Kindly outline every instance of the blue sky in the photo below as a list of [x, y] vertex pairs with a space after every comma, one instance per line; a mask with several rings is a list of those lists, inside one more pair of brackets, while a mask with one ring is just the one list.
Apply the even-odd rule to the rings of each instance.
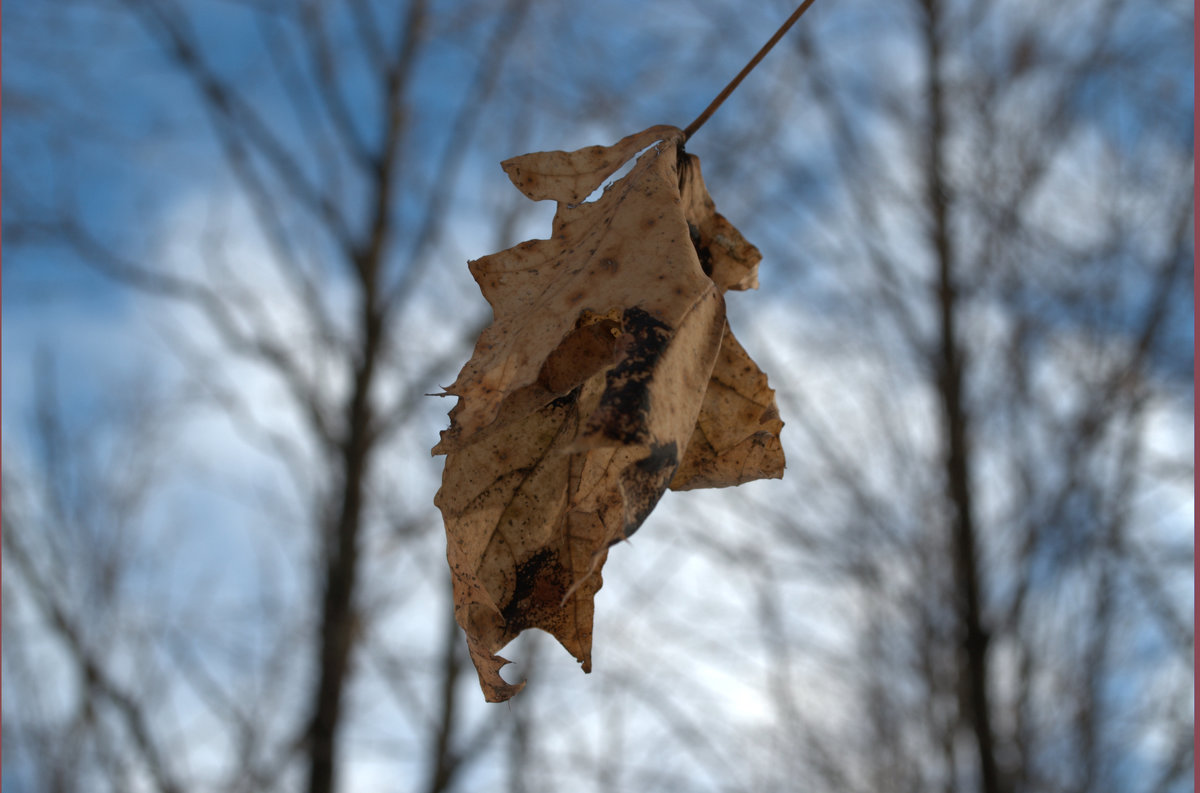
[[[141, 28], [107, 5], [5, 3], [5, 219], [3, 432], [7, 462], [36, 468], [34, 360], [49, 360], [68, 436], [83, 441], [96, 431], [92, 474], [112, 473], [139, 452], [139, 435], [110, 420], [146, 400], [163, 413], [147, 444], [158, 450], [165, 479], [137, 523], [135, 549], [165, 563], [139, 584], [182, 611], [196, 608], [198, 591], [222, 594], [196, 645], [221, 669], [229, 647], [268, 649], [275, 634], [242, 609], [247, 601], [284, 602], [305, 591], [312, 539], [293, 529], [325, 482], [312, 448], [301, 448], [303, 492], [215, 402], [224, 393], [237, 394], [261, 426], [292, 435], [300, 421], [270, 376], [222, 356], [220, 344], [196, 313], [133, 293], [86, 269], [52, 240], [17, 247], [9, 229], [74, 210], [98, 236], [124, 255], [171, 272], [200, 274], [215, 250], [276, 317], [281, 338], [304, 339], [297, 304], [279, 284], [272, 255], [188, 87]], [[830, 471], [814, 450], [812, 428], [824, 421], [871, 496], [916, 531], [931, 517], [913, 495], [929, 485], [923, 470], [869, 465], [881, 432], [870, 416], [886, 416], [919, 463], [937, 456], [930, 395], [917, 370], [891, 366], [899, 341], [880, 316], [845, 322], [879, 285], [863, 251], [871, 242], [898, 256], [911, 298], [928, 285], [919, 223], [909, 204], [883, 202], [883, 233], [874, 240], [855, 235], [852, 195], [837, 180], [837, 131], [815, 107], [803, 62], [789, 38], [692, 142], [717, 205], [763, 252], [762, 291], [728, 297], [732, 326], [780, 390], [791, 479], [712, 493], [670, 494], [632, 544], [615, 548], [599, 603], [596, 673], [587, 680], [547, 637], [522, 637], [511, 652], [549, 693], [534, 706], [558, 752], [601, 755], [617, 739], [639, 766], [650, 766], [667, 720], [652, 693], [670, 692], [682, 673], [694, 692], [675, 703], [699, 724], [710, 708], [729, 724], [733, 743], [699, 753], [678, 735], [661, 771], [705, 790], [706, 772], [738, 781], [738, 756], [761, 757], [765, 778], [787, 782], [772, 762], [782, 704], [773, 698], [770, 637], [759, 633], [762, 596], [819, 604], [784, 614], [797, 659], [794, 707], [827, 713], [834, 722], [848, 682], [814, 680], [808, 659], [854, 652], [840, 626], [863, 617], [864, 597], [828, 586], [794, 546], [766, 560], [776, 580], [730, 571], [721, 549], [747, 554], [778, 539], [765, 518], [780, 502], [802, 523], [847, 513], [848, 492], [803, 488]], [[506, 72], [466, 150], [443, 234], [421, 262], [427, 268], [395, 338], [395, 365], [382, 388], [401, 391], [443, 354], [449, 359], [422, 388], [431, 393], [451, 381], [486, 310], [464, 261], [547, 231], [551, 207], [530, 205], [507, 181], [498, 162], [523, 151], [606, 143], [654, 123], [687, 124], [789, 9], [779, 2], [732, 11], [721, 4], [613, 2], [568, 9], [533, 3], [509, 57], [516, 79]], [[1081, 91], [1079, 129], [1047, 190], [1043, 221], [1079, 218], [1077, 242], [1106, 231], [1105, 211], [1123, 210], [1130, 234], [1094, 268], [1113, 291], [1106, 300], [1072, 302], [1073, 272], [1046, 268], [1056, 282], [1025, 281], [1006, 304], [988, 292], [975, 299], [971, 330], [1001, 338], [1027, 308], [1046, 331], [1037, 370], [1048, 393], [1070, 391], [1055, 375], [1120, 354], [1151, 290], [1144, 267], [1168, 225], [1154, 213], [1184, 181], [1171, 178], [1191, 163], [1191, 45], [1170, 16], [1133, 13], [1120, 28], [1153, 61], [1130, 64]], [[427, 455], [451, 405], [432, 397], [421, 403], [383, 456], [368, 589], [386, 605], [380, 622], [415, 667], [436, 662], [445, 578], [425, 572], [441, 560], [440, 520], [430, 507], [442, 462]], [[904, 15], [881, 14], [870, 3], [818, 3], [800, 25], [823, 49], [861, 137], [859, 172], [914, 189], [902, 131], [888, 129], [889, 99], [905, 99], [920, 76]], [[357, 179], [343, 157], [323, 158], [293, 114], [261, 46], [271, 24], [253, 22], [248, 3], [214, 2], [187, 6], [212, 68], [245, 90], [251, 106], [301, 158], [306, 179], [342, 183], [340, 209], [358, 218]], [[439, 162], [492, 26], [465, 4], [418, 67], [407, 173], [421, 187]], [[422, 748], [405, 742], [412, 727], [386, 695], [388, 675], [368, 663], [351, 730], [354, 790], [384, 789], [397, 768], [419, 767]], [[1185, 397], [1155, 403], [1150, 423], [1164, 460], [1190, 454], [1170, 440], [1189, 436], [1194, 304], [1180, 291], [1169, 298], [1168, 331], [1155, 351], [1153, 377]], [[294, 210], [285, 218], [322, 278], [322, 300], [341, 322], [353, 303], [342, 271], [325, 256], [330, 242]], [[376, 129], [378, 109], [359, 81], [366, 55], [341, 41], [356, 129]], [[1180, 537], [1195, 515], [1190, 488], [1161, 489], [1154, 525]], [[468, 725], [518, 718], [479, 709], [474, 679], [462, 691]], [[182, 693], [179, 707], [199, 734], [216, 735], [220, 724]], [[411, 189], [396, 211], [400, 231], [411, 229], [423, 207], [423, 189]], [[606, 696], [623, 739], [589, 722]], [[500, 778], [502, 763], [477, 767], [479, 784]], [[736, 144], [761, 126], [773, 133], [744, 148]], [[336, 395], [345, 384], [331, 368], [322, 385]], [[1040, 119], [1014, 114], [1035, 139]], [[419, 541], [403, 535], [400, 519], [414, 520]], [[296, 686], [307, 671], [302, 663], [287, 671]], [[433, 695], [418, 689], [408, 695], [425, 706]], [[516, 217], [504, 240], [497, 219]], [[314, 344], [310, 366], [326, 365]], [[882, 74], [891, 93], [874, 94]], [[817, 581], [806, 591], [797, 570]], [[1104, 155], [1115, 165], [1094, 174]], [[689, 632], [690, 621], [717, 628]]]

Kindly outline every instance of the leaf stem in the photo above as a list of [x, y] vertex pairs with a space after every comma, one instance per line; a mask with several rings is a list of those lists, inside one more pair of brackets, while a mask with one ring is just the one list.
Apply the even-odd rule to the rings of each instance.
[[684, 129], [684, 138], [685, 142], [706, 122], [753, 68], [757, 65], [782, 37], [816, 0], [805, 0], [800, 5], [775, 33], [772, 37], [730, 82], [699, 116]]

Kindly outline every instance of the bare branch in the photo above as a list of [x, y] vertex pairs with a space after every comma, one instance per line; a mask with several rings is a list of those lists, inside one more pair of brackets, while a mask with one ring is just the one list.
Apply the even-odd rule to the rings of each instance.
[[48, 586], [36, 569], [20, 537], [24, 530], [16, 525], [12, 516], [6, 513], [1, 539], [6, 554], [14, 563], [36, 599], [37, 604], [53, 631], [63, 643], [77, 668], [86, 687], [112, 706], [128, 729], [134, 745], [157, 789], [163, 793], [182, 793], [183, 789], [168, 767], [161, 749], [156, 742], [141, 701], [120, 687], [109, 675], [88, 647], [67, 612], [52, 594]]

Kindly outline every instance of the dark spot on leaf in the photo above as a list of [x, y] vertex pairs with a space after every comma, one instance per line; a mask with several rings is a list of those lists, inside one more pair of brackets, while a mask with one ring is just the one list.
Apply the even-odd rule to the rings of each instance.
[[623, 444], [644, 444], [650, 406], [649, 386], [657, 363], [671, 337], [671, 328], [642, 309], [634, 307], [624, 310], [622, 324], [626, 348], [621, 362], [606, 373], [606, 388], [589, 429], [603, 433], [606, 437]]
[[514, 635], [529, 625], [538, 623], [559, 610], [560, 604], [570, 586], [569, 576], [560, 563], [557, 554], [549, 549], [543, 549], [517, 566], [515, 571], [516, 581], [512, 598], [500, 609], [505, 622], [506, 632]]
[[581, 389], [577, 388], [572, 391], [556, 399], [549, 403], [549, 407], [556, 409], [569, 407], [575, 403], [578, 399], [578, 397]]
[[678, 463], [677, 445], [673, 441], [667, 444], [653, 446], [650, 455], [636, 463], [636, 467], [642, 472], [648, 475], [655, 475], [667, 469], [674, 470]]
[[707, 245], [703, 244], [699, 228], [693, 223], [689, 222], [688, 225], [690, 238], [695, 249], [703, 271], [705, 275], [711, 277], [713, 270], [713, 258], [710, 250]]
[[622, 473], [622, 485], [626, 500], [626, 519], [624, 529], [625, 538], [632, 536], [646, 519], [665, 491], [679, 466], [679, 456], [676, 442], [652, 445], [650, 454]]

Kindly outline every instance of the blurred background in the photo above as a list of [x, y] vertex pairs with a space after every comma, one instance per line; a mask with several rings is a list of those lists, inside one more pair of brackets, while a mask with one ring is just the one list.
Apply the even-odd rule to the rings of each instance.
[[508, 678], [530, 684], [508, 704], [485, 705], [450, 607], [443, 524], [432, 503], [443, 461], [429, 456], [451, 403], [426, 396], [452, 381], [490, 315], [465, 262], [548, 232], [553, 209], [513, 190], [498, 162], [529, 151], [608, 144], [653, 124], [688, 124], [794, 8], [782, 0], [602, 0], [566, 3], [526, 0], [8, 0], [3, 7], [3, 784], [5, 791], [367, 791], [915, 791], [1176, 793], [1194, 788], [1193, 4], [1179, 0], [820, 0], [690, 143], [718, 207], [764, 254], [761, 291], [728, 296], [732, 326], [777, 390], [789, 467], [783, 480], [666, 496], [632, 541], [612, 549], [597, 600], [594, 672], [588, 677], [547, 634], [525, 633], [506, 650]]

